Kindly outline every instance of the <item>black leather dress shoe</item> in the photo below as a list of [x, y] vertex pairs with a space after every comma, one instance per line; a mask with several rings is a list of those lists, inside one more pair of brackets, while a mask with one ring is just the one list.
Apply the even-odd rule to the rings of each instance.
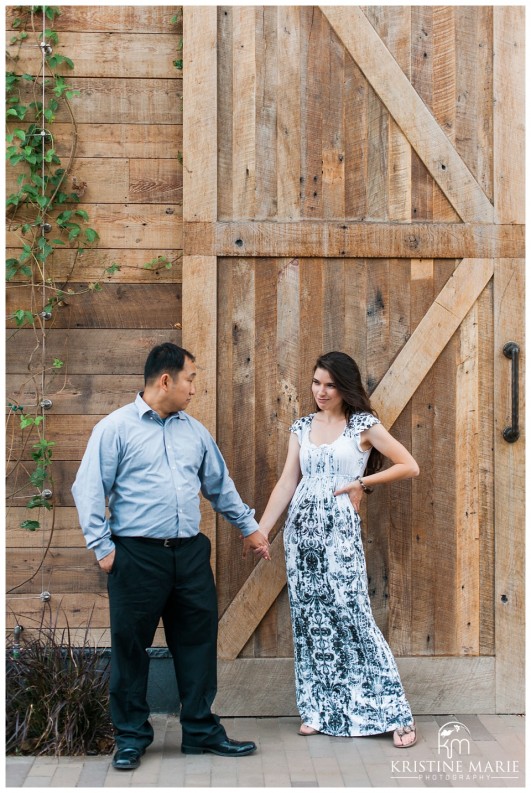
[[257, 748], [255, 743], [251, 741], [244, 741], [244, 742], [228, 739], [214, 744], [195, 746], [182, 745], [181, 749], [184, 754], [196, 754], [211, 753], [222, 756], [231, 757], [239, 757], [248, 755], [253, 753]]
[[117, 751], [114, 756], [112, 763], [113, 768], [120, 770], [134, 770], [140, 766], [140, 759], [144, 751], [136, 748], [125, 748]]

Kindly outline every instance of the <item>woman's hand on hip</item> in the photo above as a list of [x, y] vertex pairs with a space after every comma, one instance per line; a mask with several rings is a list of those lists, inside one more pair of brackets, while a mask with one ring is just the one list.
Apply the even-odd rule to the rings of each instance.
[[359, 481], [356, 480], [349, 483], [345, 486], [334, 491], [334, 497], [343, 494], [348, 495], [354, 509], [358, 512], [360, 507], [363, 490]]

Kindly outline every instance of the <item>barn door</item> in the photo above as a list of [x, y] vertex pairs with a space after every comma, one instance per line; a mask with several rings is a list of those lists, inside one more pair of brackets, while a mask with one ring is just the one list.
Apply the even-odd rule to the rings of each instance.
[[[379, 489], [363, 505], [364, 540], [374, 614], [394, 650], [415, 713], [523, 711], [523, 395], [515, 393], [523, 381], [523, 8], [502, 7], [429, 7], [185, 7], [183, 344], [196, 352], [200, 371], [195, 412], [217, 438], [241, 494], [260, 514], [283, 465], [290, 422], [312, 409], [309, 384], [313, 361], [323, 350], [344, 349], [357, 358], [381, 420], [413, 453], [422, 468], [419, 479]], [[273, 563], [243, 561], [237, 534], [205, 506], [202, 529], [211, 537], [220, 604], [220, 686], [216, 709], [224, 715], [286, 715], [294, 712], [291, 634], [280, 532], [273, 541]], [[512, 387], [512, 362], [502, 352], [509, 340], [519, 344], [519, 382]], [[502, 434], [518, 401], [521, 437], [511, 444]]]

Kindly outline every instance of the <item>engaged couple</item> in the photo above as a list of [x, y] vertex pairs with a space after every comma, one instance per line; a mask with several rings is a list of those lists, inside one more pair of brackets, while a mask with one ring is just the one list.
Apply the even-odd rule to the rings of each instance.
[[[419, 475], [418, 466], [406, 448], [390, 435], [373, 412], [355, 360], [341, 351], [320, 356], [308, 378], [317, 410], [292, 424], [285, 465], [259, 523], [237, 492], [220, 451], [206, 427], [185, 412], [195, 393], [196, 368], [194, 354], [170, 342], [153, 347], [145, 363], [144, 388], [133, 402], [113, 412], [95, 425], [72, 489], [86, 543], [108, 576], [111, 635], [110, 707], [116, 738], [115, 769], [134, 770], [154, 736], [146, 697], [149, 659], [145, 649], [151, 646], [160, 618], [173, 660], [181, 705], [182, 753], [240, 757], [255, 752], [255, 742], [231, 740], [212, 709], [217, 683], [217, 596], [210, 564], [210, 540], [200, 532], [199, 492], [210, 501], [213, 508], [242, 533], [243, 553], [270, 560], [268, 535], [288, 506], [284, 542], [293, 635], [297, 705], [301, 716], [300, 735], [362, 736], [392, 732], [395, 746], [407, 749], [416, 742], [415, 725], [391, 650], [377, 626], [371, 611], [358, 512], [362, 496], [382, 485]], [[393, 463], [383, 470], [383, 457]]]

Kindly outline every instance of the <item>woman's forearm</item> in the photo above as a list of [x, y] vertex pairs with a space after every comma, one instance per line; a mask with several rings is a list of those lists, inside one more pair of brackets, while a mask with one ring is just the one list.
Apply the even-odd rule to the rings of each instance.
[[267, 535], [273, 528], [290, 502], [295, 492], [297, 485], [290, 482], [285, 482], [279, 480], [273, 490], [267, 504], [259, 524], [260, 530]]

